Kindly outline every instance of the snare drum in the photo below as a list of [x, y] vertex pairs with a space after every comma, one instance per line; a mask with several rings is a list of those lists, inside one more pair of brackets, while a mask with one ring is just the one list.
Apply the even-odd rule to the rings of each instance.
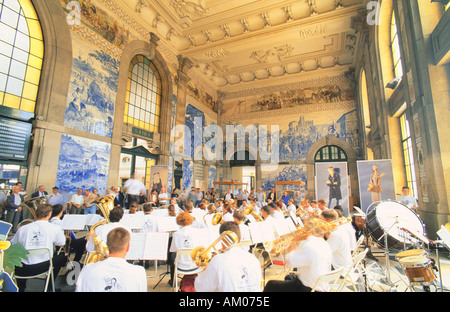
[[366, 226], [369, 235], [382, 246], [385, 247], [385, 239], [384, 235], [387, 235], [387, 244], [389, 248], [403, 249], [404, 245], [410, 246], [418, 242], [416, 240], [402, 230], [403, 226], [421, 235], [425, 235], [425, 225], [417, 214], [406, 206], [398, 202], [392, 201], [384, 201], [379, 203], [371, 209], [367, 211]]
[[436, 278], [433, 271], [431, 259], [426, 256], [410, 256], [399, 259], [399, 263], [400, 263], [407, 277], [411, 284], [422, 285], [428, 285], [432, 283]]
[[399, 260], [406, 257], [419, 256], [428, 256], [428, 253], [423, 249], [410, 249], [412, 250], [407, 250], [399, 253], [397, 254], [396, 255], [397, 260]]

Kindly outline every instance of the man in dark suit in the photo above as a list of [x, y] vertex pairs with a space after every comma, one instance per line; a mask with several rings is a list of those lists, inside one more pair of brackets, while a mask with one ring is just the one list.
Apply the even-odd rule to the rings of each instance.
[[48, 195], [48, 193], [49, 192], [45, 191], [45, 186], [43, 185], [41, 185], [39, 186], [37, 191], [33, 193], [32, 194], [31, 198], [32, 198]]
[[16, 233], [18, 223], [19, 223], [23, 208], [22, 204], [24, 200], [24, 196], [19, 194], [20, 190], [20, 186], [16, 185], [12, 189], [11, 194], [7, 197], [5, 205], [5, 209], [6, 215], [5, 221], [12, 224], [12, 233]]
[[117, 189], [116, 188], [112, 190], [117, 194], [114, 195], [116, 195], [114, 199], [114, 205], [115, 207], [119, 206], [123, 208], [124, 208], [124, 195], [121, 188], [117, 191]]

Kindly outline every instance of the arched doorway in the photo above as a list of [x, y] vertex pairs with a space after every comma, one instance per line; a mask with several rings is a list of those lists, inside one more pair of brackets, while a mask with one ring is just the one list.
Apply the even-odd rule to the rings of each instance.
[[[250, 152], [246, 150], [247, 151], [238, 152], [234, 153], [229, 162], [230, 167], [231, 171], [232, 181], [240, 181], [247, 184], [249, 190], [256, 187], [256, 162], [255, 158]], [[242, 154], [238, 153], [244, 153]]]
[[358, 203], [359, 192], [356, 163], [357, 159], [354, 149], [345, 141], [329, 135], [314, 143], [310, 148], [306, 157], [307, 182], [308, 188], [306, 196], [306, 199], [315, 199], [315, 162], [346, 162], [348, 170], [350, 188], [349, 195], [350, 208], [354, 204]]

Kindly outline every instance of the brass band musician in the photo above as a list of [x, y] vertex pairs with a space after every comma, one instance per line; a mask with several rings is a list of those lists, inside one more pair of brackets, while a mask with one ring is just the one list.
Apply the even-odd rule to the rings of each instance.
[[[261, 292], [260, 286], [262, 274], [260, 264], [257, 258], [252, 254], [237, 246], [234, 246], [224, 252], [214, 256], [207, 265], [206, 269], [199, 274], [195, 280], [195, 290], [198, 292]], [[232, 231], [241, 239], [239, 226], [233, 221], [223, 222], [219, 230], [221, 234], [227, 231]]]
[[[270, 280], [264, 288], [264, 292], [310, 292], [319, 276], [330, 271], [332, 262], [332, 253], [329, 244], [325, 241], [324, 236], [329, 230], [325, 220], [318, 218], [314, 218], [308, 220], [305, 224], [304, 231], [301, 236], [295, 237], [287, 248], [285, 260], [288, 267], [297, 269], [297, 274], [290, 274], [286, 276], [284, 281]], [[317, 291], [328, 291], [328, 283], [322, 283], [317, 286]]]
[[76, 292], [147, 292], [147, 279], [144, 267], [128, 263], [125, 258], [130, 246], [130, 232], [122, 227], [116, 227], [109, 232], [107, 236], [106, 242], [109, 252], [108, 257], [101, 261], [87, 264], [81, 271], [76, 284]]

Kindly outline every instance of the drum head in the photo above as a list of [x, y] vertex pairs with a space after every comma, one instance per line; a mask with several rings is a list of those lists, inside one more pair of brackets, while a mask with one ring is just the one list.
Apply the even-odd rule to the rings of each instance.
[[[392, 242], [400, 243], [404, 243], [408, 245], [416, 243], [416, 240], [401, 228], [405, 228], [413, 232], [424, 236], [424, 226], [422, 221], [417, 214], [404, 205], [397, 202], [387, 201], [385, 202], [380, 202], [371, 212], [367, 219], [370, 218], [369, 227], [374, 227], [372, 223], [376, 223], [377, 229], [382, 231], [384, 233], [386, 232], [389, 238], [390, 247], [395, 247]], [[381, 238], [381, 233], [377, 233], [378, 237], [373, 237], [384, 246], [384, 238]]]
[[406, 266], [420, 265], [424, 265], [428, 263], [429, 262], [429, 258], [425, 256], [409, 256], [411, 257], [406, 257], [399, 260], [399, 263]]
[[423, 249], [411, 249], [409, 250], [408, 250], [398, 253], [396, 256], [398, 259], [406, 257], [416, 256], [420, 256], [425, 255], [428, 253]]

